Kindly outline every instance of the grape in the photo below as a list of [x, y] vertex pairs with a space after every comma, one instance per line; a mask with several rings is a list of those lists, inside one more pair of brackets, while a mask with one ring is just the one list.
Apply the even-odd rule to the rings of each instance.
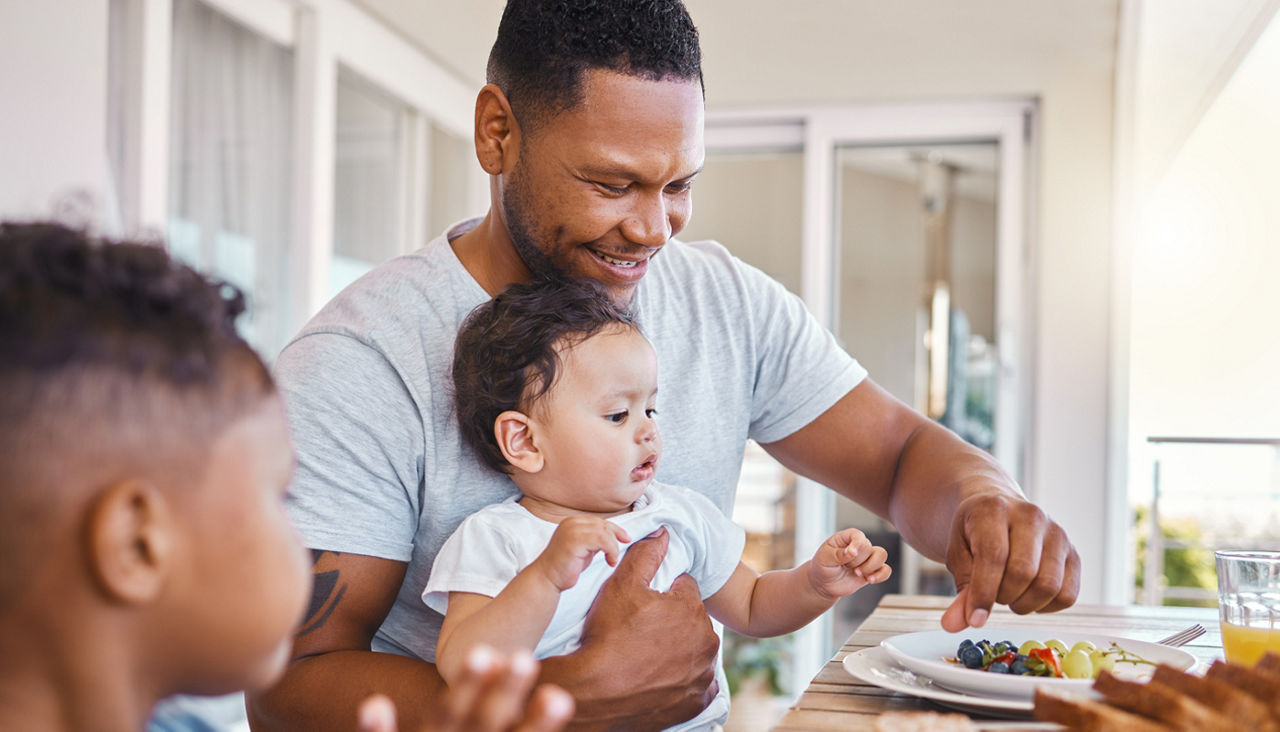
[[1056, 639], [1052, 639], [1045, 642], [1045, 646], [1054, 650], [1060, 658], [1064, 658], [1068, 653], [1068, 649], [1062, 641]]
[[1047, 647], [1042, 643], [1035, 640], [1028, 640], [1019, 647], [1017, 651], [1020, 655], [1028, 655], [1031, 649], [1041, 649]]
[[1090, 653], [1090, 657], [1093, 667], [1092, 678], [1096, 678], [1104, 671], [1113, 671], [1115, 664], [1115, 660], [1113, 656], [1100, 649], [1096, 649]]
[[1072, 651], [1079, 650], [1083, 651], [1086, 653], [1091, 653], [1097, 648], [1094, 644], [1086, 640], [1082, 640], [1075, 643], [1071, 648]]
[[1089, 654], [1081, 650], [1069, 651], [1063, 658], [1062, 663], [1062, 669], [1064, 673], [1068, 678], [1079, 679], [1089, 679], [1093, 677], [1093, 665], [1090, 659]]

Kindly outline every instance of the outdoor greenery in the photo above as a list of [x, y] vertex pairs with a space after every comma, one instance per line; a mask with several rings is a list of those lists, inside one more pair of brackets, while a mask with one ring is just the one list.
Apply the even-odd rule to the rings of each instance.
[[[1206, 546], [1203, 529], [1195, 519], [1162, 517], [1160, 524], [1161, 535], [1167, 540], [1174, 541], [1176, 545], [1165, 549], [1164, 557], [1164, 578], [1167, 586], [1202, 588], [1210, 590], [1216, 590], [1216, 571], [1212, 549]], [[1136, 578], [1135, 585], [1140, 595], [1145, 585], [1145, 575], [1147, 540], [1150, 532], [1147, 506], [1138, 506], [1135, 517], [1135, 531], [1137, 539]], [[1216, 607], [1216, 600], [1193, 600], [1166, 598], [1163, 604], [1189, 606]]]

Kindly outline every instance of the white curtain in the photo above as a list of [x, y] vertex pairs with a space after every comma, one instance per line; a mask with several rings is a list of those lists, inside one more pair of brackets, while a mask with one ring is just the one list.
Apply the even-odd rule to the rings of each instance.
[[256, 34], [195, 0], [174, 0], [173, 11], [169, 216], [168, 237], [170, 248], [179, 257], [240, 287], [249, 295], [250, 311], [241, 323], [244, 334], [267, 359], [273, 359], [290, 335], [288, 256], [291, 230], [290, 195], [293, 53]]
[[336, 93], [335, 185], [334, 208], [334, 250], [330, 265], [329, 293], [331, 297], [374, 266], [400, 253], [399, 223], [404, 219], [402, 168], [404, 158], [403, 125], [409, 109], [404, 104], [347, 70], [340, 68]]

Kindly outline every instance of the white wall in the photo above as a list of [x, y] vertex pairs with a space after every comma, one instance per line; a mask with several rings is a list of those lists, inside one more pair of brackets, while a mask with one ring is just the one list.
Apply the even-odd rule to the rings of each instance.
[[[39, 2], [5, 2], [0, 10], [0, 95], [5, 113], [0, 114], [0, 218], [41, 218], [67, 205], [69, 193], [87, 193], [95, 198], [95, 211], [85, 212], [95, 218], [113, 207], [104, 204], [110, 176], [106, 158], [107, 0], [43, 0]], [[76, 203], [77, 216], [83, 211]]]

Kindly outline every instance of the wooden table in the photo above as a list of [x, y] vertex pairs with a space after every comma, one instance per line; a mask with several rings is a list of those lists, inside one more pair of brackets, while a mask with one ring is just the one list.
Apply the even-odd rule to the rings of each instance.
[[[940, 628], [940, 618], [951, 599], [931, 596], [887, 595], [844, 645], [815, 677], [798, 701], [773, 729], [784, 731], [817, 730], [873, 730], [878, 714], [892, 710], [927, 710], [953, 712], [929, 701], [868, 685], [849, 675], [840, 663], [847, 654], [878, 644], [885, 638], [899, 634]], [[1066, 632], [1089, 631], [1150, 641], [1166, 637], [1194, 623], [1202, 623], [1208, 632], [1184, 648], [1203, 663], [1222, 658], [1221, 638], [1216, 610], [1200, 608], [1082, 605], [1054, 614], [1017, 615], [1003, 608], [995, 609], [987, 625], [998, 627], [1045, 629], [1046, 637]]]

